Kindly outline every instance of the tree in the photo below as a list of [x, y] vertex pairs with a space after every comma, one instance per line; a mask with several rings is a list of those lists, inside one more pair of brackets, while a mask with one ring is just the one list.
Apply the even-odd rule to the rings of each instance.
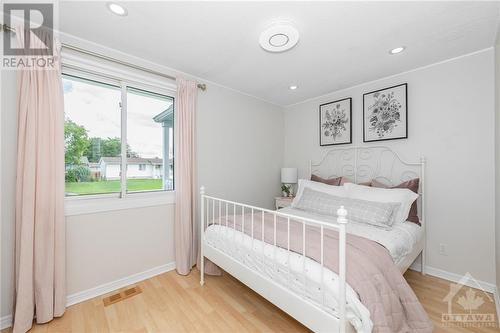
[[81, 162], [81, 158], [86, 150], [88, 149], [89, 143], [87, 131], [84, 127], [77, 124], [68, 118], [65, 121], [64, 129], [65, 145], [65, 164], [79, 165]]
[[101, 139], [101, 156], [106, 157], [116, 157], [121, 155], [121, 142], [120, 138], [113, 138]]
[[89, 141], [89, 145], [84, 155], [87, 156], [89, 161], [93, 163], [94, 163], [98, 162], [101, 156], [101, 145], [102, 139], [97, 137], [91, 137]]
[[[121, 156], [121, 139], [116, 137], [104, 139], [96, 137], [94, 137], [89, 140], [90, 143], [85, 153], [84, 153], [88, 158], [90, 162], [98, 162], [101, 157], [116, 157]], [[140, 157], [136, 152], [132, 151], [129, 145], [127, 145], [127, 157]]]

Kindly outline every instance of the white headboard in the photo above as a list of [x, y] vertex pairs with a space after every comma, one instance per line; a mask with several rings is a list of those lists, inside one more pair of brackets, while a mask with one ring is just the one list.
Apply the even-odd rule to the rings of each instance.
[[405, 181], [415, 178], [420, 178], [419, 195], [419, 213], [422, 224], [424, 224], [424, 212], [425, 199], [424, 195], [425, 183], [424, 175], [425, 169], [425, 158], [421, 157], [419, 162], [410, 163], [402, 160], [396, 152], [385, 146], [370, 146], [362, 147], [353, 146], [349, 147], [334, 148], [327, 150], [321, 159], [317, 162], [310, 161], [310, 169], [309, 175], [315, 174], [324, 178], [333, 178], [343, 176], [349, 178], [352, 182], [357, 183], [367, 182], [373, 179], [377, 180], [387, 185], [395, 186]]

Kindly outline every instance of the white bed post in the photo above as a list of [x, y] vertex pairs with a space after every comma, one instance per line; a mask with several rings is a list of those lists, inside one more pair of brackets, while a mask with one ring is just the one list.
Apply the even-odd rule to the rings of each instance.
[[337, 222], [339, 226], [339, 332], [343, 333], [346, 332], [346, 236], [347, 212], [343, 205], [337, 211]]
[[421, 222], [423, 230], [424, 238], [424, 242], [422, 251], [421, 256], [421, 271], [422, 275], [426, 275], [426, 231], [427, 225], [426, 227], [425, 210], [425, 171], [426, 161], [425, 157], [421, 157], [420, 161], [421, 163], [420, 185], [421, 199]]
[[200, 285], [203, 286], [204, 284], [204, 228], [205, 222], [204, 224], [205, 216], [205, 187], [201, 185], [200, 190], [200, 200], [201, 198], [200, 205], [201, 210], [200, 225]]

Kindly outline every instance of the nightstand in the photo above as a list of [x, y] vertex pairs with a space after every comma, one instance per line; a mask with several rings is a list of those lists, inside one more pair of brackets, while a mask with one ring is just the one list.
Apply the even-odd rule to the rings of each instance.
[[295, 197], [275, 197], [275, 206], [277, 211], [278, 209], [290, 206], [294, 198]]

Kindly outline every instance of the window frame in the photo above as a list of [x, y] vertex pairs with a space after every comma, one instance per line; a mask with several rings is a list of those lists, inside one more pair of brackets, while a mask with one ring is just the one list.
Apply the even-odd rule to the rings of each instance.
[[[170, 97], [175, 105], [176, 85], [174, 81], [120, 65], [109, 62], [104, 63], [91, 58], [88, 56], [62, 52], [62, 74], [107, 84], [121, 88], [121, 155], [126, 157], [127, 124], [127, 88], [133, 88]], [[65, 212], [66, 216], [86, 214], [134, 208], [171, 204], [175, 203], [175, 170], [173, 180], [173, 190], [155, 190], [127, 192], [126, 185], [126, 165], [126, 158], [121, 158], [121, 183], [120, 192], [97, 194], [91, 194], [65, 197]], [[175, 164], [175, 154], [172, 162]], [[174, 120], [174, 134], [176, 129]], [[174, 107], [174, 119], [176, 111]]]

